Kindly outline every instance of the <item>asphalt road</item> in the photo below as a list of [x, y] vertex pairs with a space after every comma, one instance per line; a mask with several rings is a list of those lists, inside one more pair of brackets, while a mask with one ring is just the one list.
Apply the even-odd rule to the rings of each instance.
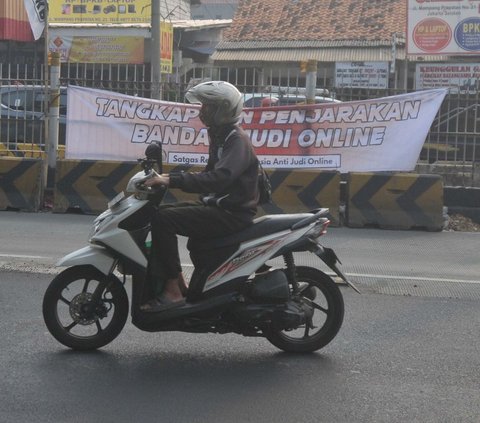
[[62, 422], [89, 423], [150, 421], [157, 422], [369, 422], [478, 422], [480, 418], [479, 390], [480, 370], [480, 302], [476, 300], [394, 296], [375, 294], [356, 295], [351, 289], [343, 288], [346, 306], [345, 323], [338, 336], [322, 351], [308, 355], [293, 355], [280, 352], [265, 340], [234, 335], [197, 335], [178, 333], [143, 333], [129, 323], [117, 339], [97, 353], [82, 353], [70, 351], [56, 342], [46, 330], [41, 317], [41, 298], [50, 278], [47, 274], [1, 272], [0, 293], [0, 381], [0, 422]]
[[42, 296], [55, 270], [52, 265], [61, 255], [83, 245], [93, 218], [89, 216], [11, 213], [2, 211], [0, 218], [0, 422], [129, 422], [146, 420], [157, 422], [392, 422], [480, 422], [479, 384], [480, 376], [480, 291], [478, 250], [480, 234], [409, 232], [332, 228], [324, 242], [333, 247], [344, 261], [343, 268], [362, 290], [362, 296], [343, 286], [346, 313], [343, 327], [337, 337], [323, 350], [311, 355], [294, 355], [282, 353], [262, 338], [246, 338], [236, 335], [198, 335], [179, 333], [143, 333], [128, 323], [118, 338], [100, 351], [92, 353], [73, 352], [58, 344], [46, 330], [41, 315]]

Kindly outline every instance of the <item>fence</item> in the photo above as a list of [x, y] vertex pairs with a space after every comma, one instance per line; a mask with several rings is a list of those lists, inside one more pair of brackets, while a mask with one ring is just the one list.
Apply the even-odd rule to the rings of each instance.
[[[446, 183], [468, 187], [479, 186], [480, 142], [477, 135], [480, 131], [480, 98], [478, 92], [465, 94], [457, 93], [447, 95], [431, 128], [419, 158], [419, 166], [423, 172], [448, 173], [449, 179]], [[44, 110], [46, 95], [43, 65], [10, 65], [0, 64], [0, 94], [1, 100], [0, 155], [11, 155], [33, 157], [41, 155], [45, 145], [44, 126]], [[161, 92], [163, 100], [183, 102], [185, 91], [196, 82], [207, 80], [225, 80], [231, 82], [246, 94], [255, 94], [260, 98], [266, 87], [288, 87], [293, 90], [305, 86], [305, 80], [296, 69], [285, 69], [266, 72], [251, 68], [237, 69], [196, 66], [181, 74], [169, 75], [168, 80], [162, 82]], [[60, 79], [63, 86], [70, 84], [92, 87], [136, 96], [149, 98], [152, 90], [149, 65], [117, 65], [71, 64], [62, 66]], [[342, 88], [329, 90], [323, 96], [330, 96], [342, 101], [362, 100], [400, 94], [406, 91], [397, 89], [356, 89]], [[60, 108], [60, 146], [65, 142], [66, 91], [62, 91]], [[317, 87], [328, 87], [331, 81], [321, 74], [317, 80]], [[275, 94], [263, 94], [289, 97], [277, 91]], [[303, 100], [294, 96], [294, 100]]]

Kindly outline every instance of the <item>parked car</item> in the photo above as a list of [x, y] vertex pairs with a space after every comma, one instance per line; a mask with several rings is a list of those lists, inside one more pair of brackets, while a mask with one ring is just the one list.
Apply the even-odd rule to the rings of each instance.
[[[306, 96], [302, 94], [262, 93], [255, 93], [251, 94], [244, 94], [244, 107], [252, 107], [279, 106], [302, 104], [306, 104]], [[340, 101], [328, 96], [315, 96], [315, 104], [328, 103], [340, 103]]]
[[[0, 141], [6, 145], [10, 149], [15, 149], [16, 143], [29, 143], [37, 145], [44, 145], [44, 127], [45, 115], [44, 111], [45, 103], [45, 87], [38, 85], [20, 85], [8, 85], [0, 86], [0, 112], [1, 116], [0, 135]], [[67, 93], [66, 87], [61, 87], [60, 92], [60, 114], [59, 137], [59, 144], [65, 144]]]

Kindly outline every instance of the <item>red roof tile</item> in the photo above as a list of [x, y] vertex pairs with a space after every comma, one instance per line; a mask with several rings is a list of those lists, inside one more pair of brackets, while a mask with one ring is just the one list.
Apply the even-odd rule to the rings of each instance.
[[393, 33], [405, 33], [406, 23], [406, 0], [243, 0], [239, 4], [231, 26], [224, 34], [224, 41], [297, 40], [391, 40]]

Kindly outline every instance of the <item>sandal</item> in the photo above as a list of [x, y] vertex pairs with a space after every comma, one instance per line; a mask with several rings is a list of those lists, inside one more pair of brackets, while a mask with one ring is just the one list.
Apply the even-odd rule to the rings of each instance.
[[163, 297], [157, 297], [140, 306], [140, 310], [144, 312], [158, 312], [178, 307], [182, 306], [186, 303], [185, 299], [177, 301], [173, 301], [166, 298], [162, 296]]

